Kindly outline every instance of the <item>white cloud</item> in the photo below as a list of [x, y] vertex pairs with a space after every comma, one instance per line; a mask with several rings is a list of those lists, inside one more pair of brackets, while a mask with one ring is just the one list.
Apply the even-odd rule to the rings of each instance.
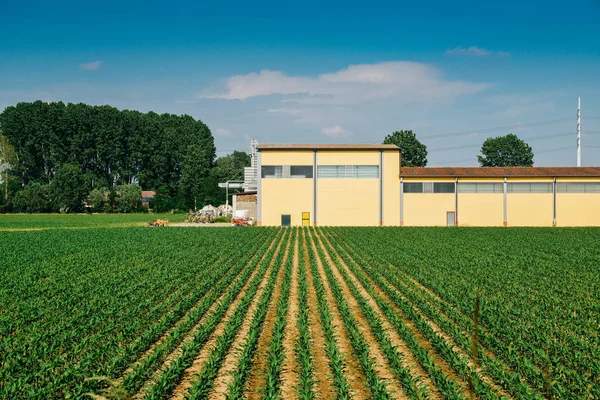
[[468, 48], [462, 48], [464, 47], [457, 46], [456, 48], [447, 50], [444, 53], [444, 55], [457, 55], [480, 56], [493, 56], [506, 57], [510, 56], [510, 53], [502, 51], [492, 51], [484, 48], [480, 48], [476, 46], [472, 46]]
[[218, 128], [214, 130], [214, 133], [218, 136], [232, 136], [233, 134], [234, 133], [230, 130], [221, 128]]
[[323, 127], [321, 131], [324, 135], [332, 137], [349, 136], [350, 132], [346, 131], [342, 126], [336, 125], [337, 126], [329, 127]]
[[297, 115], [302, 113], [302, 110], [298, 109], [282, 108], [274, 108], [272, 109], [268, 109], [267, 112], [270, 113], [275, 113], [291, 115]]
[[93, 62], [80, 64], [80, 69], [83, 70], [88, 71], [97, 70], [99, 69], [102, 62], [103, 61], [95, 61]]
[[233, 100], [243, 100], [260, 96], [277, 95], [287, 96], [283, 101], [305, 104], [356, 104], [380, 100], [392, 99], [410, 102], [417, 102], [441, 100], [481, 92], [490, 86], [485, 83], [473, 83], [462, 81], [453, 81], [445, 79], [439, 70], [430, 65], [420, 63], [399, 61], [373, 64], [352, 65], [345, 69], [332, 73], [321, 74], [316, 77], [300, 76], [290, 76], [279, 71], [263, 70], [257, 73], [233, 76], [225, 81], [225, 92], [204, 92], [200, 98], [213, 98]]

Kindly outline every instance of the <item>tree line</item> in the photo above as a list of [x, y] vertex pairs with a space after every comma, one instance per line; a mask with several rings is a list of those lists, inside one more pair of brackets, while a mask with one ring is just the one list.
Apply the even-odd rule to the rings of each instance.
[[[502, 136], [485, 139], [477, 159], [481, 167], [533, 166], [533, 162], [534, 154], [532, 148], [525, 142], [512, 133]], [[417, 139], [416, 134], [411, 130], [400, 130], [386, 136], [382, 144], [395, 144], [400, 148], [401, 156], [401, 166], [410, 167], [425, 167], [427, 164], [427, 147]]]
[[117, 109], [110, 106], [34, 101], [7, 107], [0, 115], [0, 171], [4, 188], [0, 208], [5, 211], [82, 211], [90, 193], [95, 190], [96, 210], [132, 212], [138, 203], [129, 200], [142, 190], [153, 190], [157, 192], [158, 207], [161, 211], [192, 208], [206, 204], [224, 202], [224, 193], [216, 184], [222, 179], [233, 179], [249, 162], [249, 156], [242, 151], [216, 160], [216, 150], [212, 133], [206, 124], [187, 115], [160, 114]]

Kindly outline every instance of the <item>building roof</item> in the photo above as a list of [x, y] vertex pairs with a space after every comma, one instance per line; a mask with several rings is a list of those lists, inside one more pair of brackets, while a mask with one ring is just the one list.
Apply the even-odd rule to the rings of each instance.
[[462, 177], [485, 178], [514, 177], [600, 177], [600, 167], [401, 167], [400, 177], [419, 177], [423, 178], [442, 177]]
[[270, 150], [399, 150], [398, 146], [391, 144], [259, 144], [257, 148], [259, 151]]
[[232, 196], [238, 196], [249, 195], [253, 195], [257, 194], [257, 191], [245, 191], [247, 192], [233, 193], [232, 192]]
[[155, 196], [155, 192], [153, 191], [142, 191], [141, 193], [141, 197], [144, 198], [153, 198]]

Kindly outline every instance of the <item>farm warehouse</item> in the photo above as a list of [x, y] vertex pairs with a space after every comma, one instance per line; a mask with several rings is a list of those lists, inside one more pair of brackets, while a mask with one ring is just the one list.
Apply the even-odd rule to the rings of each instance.
[[400, 150], [394, 145], [329, 144], [325, 145], [261, 144], [258, 148], [258, 171], [257, 222], [262, 225], [321, 226], [442, 226], [449, 225], [472, 226], [600, 226], [600, 167], [412, 168], [400, 167]]

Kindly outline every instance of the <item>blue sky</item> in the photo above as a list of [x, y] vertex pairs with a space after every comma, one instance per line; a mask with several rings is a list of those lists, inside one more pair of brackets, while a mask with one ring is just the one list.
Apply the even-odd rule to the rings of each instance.
[[215, 136], [218, 154], [247, 149], [250, 137], [262, 142], [305, 143], [379, 143], [392, 130], [413, 129], [428, 147], [430, 165], [476, 165], [476, 156], [484, 138], [514, 132], [534, 148], [536, 165], [575, 165], [577, 95], [582, 97], [582, 165], [600, 165], [600, 1], [564, 2], [374, 2], [181, 2], [49, 2], [0, 0], [0, 109], [20, 101], [37, 100], [108, 104], [121, 108], [192, 115], [208, 124]]

